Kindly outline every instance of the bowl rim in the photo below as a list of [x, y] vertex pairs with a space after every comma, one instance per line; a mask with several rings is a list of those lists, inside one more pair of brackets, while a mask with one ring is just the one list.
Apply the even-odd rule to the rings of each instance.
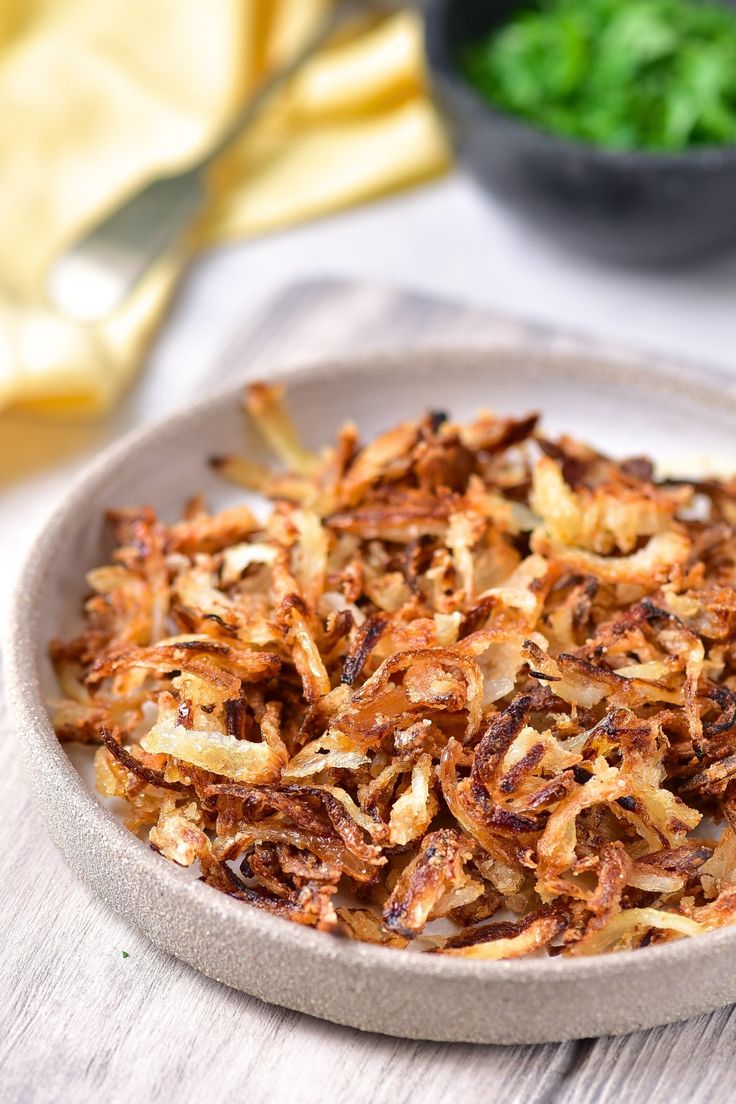
[[[428, 980], [457, 983], [482, 981], [483, 987], [512, 982], [522, 987], [564, 982], [605, 984], [625, 973], [628, 979], [657, 976], [695, 961], [715, 967], [723, 951], [736, 948], [736, 925], [640, 950], [573, 958], [524, 958], [489, 962], [427, 954], [397, 953], [394, 949], [346, 940], [292, 923], [231, 898], [193, 878], [190, 872], [162, 859], [124, 827], [123, 822], [96, 797], [57, 740], [43, 700], [38, 659], [44, 640], [36, 597], [52, 572], [55, 554], [66, 532], [75, 529], [88, 501], [118, 474], [128, 458], [165, 435], [176, 437], [196, 428], [199, 419], [230, 407], [242, 392], [242, 380], [134, 430], [107, 448], [80, 472], [32, 543], [16, 581], [3, 637], [4, 662], [10, 719], [23, 747], [26, 777], [51, 835], [77, 873], [119, 912], [123, 912], [170, 954], [173, 948], [145, 928], [134, 913], [106, 894], [85, 862], [55, 833], [47, 807], [49, 789], [63, 790], [66, 813], [94, 830], [98, 864], [110, 859], [122, 870], [135, 868], [166, 898], [171, 916], [191, 908], [190, 923], [207, 932], [221, 922], [243, 934], [309, 956], [316, 969], [335, 965], [374, 972], [387, 981]], [[650, 365], [646, 388], [655, 392], [663, 386], [680, 394], [700, 393], [704, 402], [725, 404], [736, 418], [736, 388], [729, 391], [717, 371], [698, 376], [693, 366], [665, 367], [636, 354], [620, 357], [596, 347], [546, 348], [532, 340], [513, 348], [501, 344], [428, 350], [391, 351], [303, 365], [268, 374], [271, 381], [289, 384], [328, 382], [331, 377], [378, 372], [468, 371], [482, 357], [487, 362], [494, 352], [553, 360], [570, 381], [589, 379], [591, 369], [617, 373], [619, 382], [641, 378], [641, 364]], [[712, 1010], [719, 1001], [698, 1000], [696, 1011]], [[44, 770], [33, 773], [29, 766], [41, 756]], [[666, 1021], [665, 1017], [638, 1024], [646, 1027]], [[546, 1038], [571, 1038], [563, 1030]], [[635, 1029], [606, 1027], [599, 1033]], [[186, 953], [172, 952], [191, 962]]]
[[448, 44], [444, 28], [444, 18], [452, 0], [426, 0], [424, 11], [424, 37], [430, 80], [438, 77], [451, 87], [453, 93], [468, 110], [528, 143], [533, 141], [537, 148], [548, 154], [559, 156], [560, 152], [586, 159], [608, 168], [647, 171], [691, 170], [696, 166], [709, 170], [736, 167], [736, 141], [723, 144], [706, 144], [677, 151], [637, 149], [623, 150], [601, 146], [586, 140], [554, 133], [494, 105], [477, 91], [459, 70]]

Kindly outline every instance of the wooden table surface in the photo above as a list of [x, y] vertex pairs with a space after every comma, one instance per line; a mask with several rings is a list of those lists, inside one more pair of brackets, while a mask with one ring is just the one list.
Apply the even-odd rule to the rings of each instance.
[[[731, 1008], [688, 1022], [630, 1036], [527, 1047], [500, 1047], [416, 1042], [366, 1034], [268, 1006], [209, 979], [152, 946], [137, 930], [117, 917], [71, 874], [47, 837], [25, 788], [10, 720], [0, 704], [0, 808], [9, 831], [0, 858], [0, 1101], [10, 1104], [175, 1101], [179, 1104], [209, 1101], [377, 1102], [525, 1102], [727, 1102], [736, 1096], [731, 1074], [736, 1071], [736, 1019]], [[344, 351], [413, 344], [478, 344], [488, 340], [515, 341], [526, 327], [431, 299], [356, 286], [323, 283], [299, 286], [285, 293], [233, 347], [222, 364], [222, 376], [267, 374], [269, 364], [301, 361]], [[549, 341], [566, 340], [548, 332]]]

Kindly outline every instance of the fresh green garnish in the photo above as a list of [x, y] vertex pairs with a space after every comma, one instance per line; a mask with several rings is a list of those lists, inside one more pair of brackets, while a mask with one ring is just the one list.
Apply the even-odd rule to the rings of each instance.
[[681, 150], [692, 146], [736, 143], [736, 9], [697, 0], [539, 0], [533, 7], [521, 9], [505, 26], [467, 48], [460, 60], [468, 81], [495, 106], [549, 131], [615, 149]]
[[123, 958], [127, 958], [130, 957], [129, 953], [126, 951], [122, 951], [122, 956]]

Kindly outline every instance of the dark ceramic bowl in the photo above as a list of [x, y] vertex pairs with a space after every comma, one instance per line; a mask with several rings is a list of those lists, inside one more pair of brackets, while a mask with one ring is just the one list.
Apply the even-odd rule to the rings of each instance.
[[429, 65], [438, 100], [445, 111], [458, 152], [481, 184], [539, 225], [549, 229], [582, 250], [622, 262], [648, 264], [682, 261], [736, 244], [736, 146], [698, 148], [682, 153], [624, 152], [601, 149], [589, 144], [554, 136], [495, 109], [467, 83], [456, 61], [462, 47], [504, 23], [518, 5], [514, 0], [429, 0], [426, 10], [426, 36]]

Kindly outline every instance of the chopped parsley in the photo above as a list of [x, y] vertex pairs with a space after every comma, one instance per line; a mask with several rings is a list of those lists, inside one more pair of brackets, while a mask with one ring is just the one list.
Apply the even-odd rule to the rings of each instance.
[[465, 75], [474, 88], [501, 110], [521, 117], [542, 129], [613, 149], [681, 150], [694, 146], [736, 143], [736, 10], [709, 0], [539, 0], [530, 7], [522, 7], [504, 26], [466, 48], [460, 60]]

